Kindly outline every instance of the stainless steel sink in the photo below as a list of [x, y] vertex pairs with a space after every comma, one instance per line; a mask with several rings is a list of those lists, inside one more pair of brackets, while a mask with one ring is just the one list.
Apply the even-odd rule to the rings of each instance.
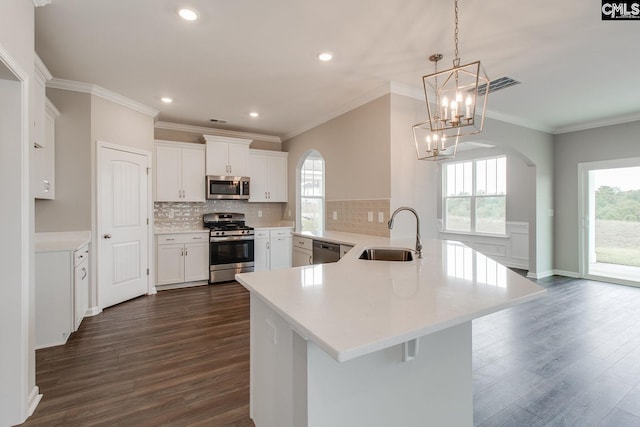
[[365, 260], [392, 261], [412, 261], [413, 259], [412, 251], [407, 249], [381, 248], [366, 248], [362, 253], [359, 258]]

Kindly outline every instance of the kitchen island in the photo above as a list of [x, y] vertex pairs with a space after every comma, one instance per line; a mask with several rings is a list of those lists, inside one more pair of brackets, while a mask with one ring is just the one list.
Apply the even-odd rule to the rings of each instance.
[[540, 297], [546, 292], [534, 283], [459, 242], [428, 240], [423, 243], [423, 258], [405, 262], [359, 260], [364, 249], [371, 247], [412, 247], [413, 240], [395, 240], [340, 233], [339, 240], [356, 246], [337, 263], [237, 275], [236, 279], [251, 292], [251, 416], [257, 427], [282, 426], [421, 426], [426, 425], [471, 426], [473, 422], [471, 348], [471, 320]]

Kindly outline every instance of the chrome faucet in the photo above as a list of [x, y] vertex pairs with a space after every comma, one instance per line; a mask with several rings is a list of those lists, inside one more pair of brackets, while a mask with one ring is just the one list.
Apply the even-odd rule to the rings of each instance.
[[391, 216], [390, 220], [388, 222], [388, 228], [391, 229], [393, 228], [393, 222], [395, 217], [397, 213], [404, 210], [412, 212], [416, 218], [416, 246], [415, 251], [418, 258], [422, 258], [422, 245], [420, 235], [420, 221], [419, 216], [415, 209], [408, 207], [400, 207], [395, 210]]

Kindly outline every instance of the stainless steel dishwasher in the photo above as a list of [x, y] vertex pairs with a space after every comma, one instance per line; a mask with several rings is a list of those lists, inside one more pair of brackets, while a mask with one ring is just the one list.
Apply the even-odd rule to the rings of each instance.
[[330, 243], [317, 240], [313, 240], [313, 264], [320, 264], [333, 262], [337, 262], [340, 257], [340, 245], [338, 244]]

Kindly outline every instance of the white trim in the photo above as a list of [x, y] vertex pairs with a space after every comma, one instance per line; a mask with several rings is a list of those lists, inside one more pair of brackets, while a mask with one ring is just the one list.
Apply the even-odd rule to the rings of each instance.
[[558, 275], [567, 277], [576, 278], [580, 278], [584, 277], [577, 272], [576, 272], [554, 269], [553, 272], [554, 275]]
[[36, 386], [34, 386], [29, 395], [28, 400], [28, 406], [27, 417], [30, 417], [34, 412], [37, 407], [43, 396], [43, 395], [39, 393], [39, 388], [36, 384]]
[[153, 141], [155, 145], [174, 147], [178, 147], [192, 149], [198, 149], [205, 150], [206, 148], [205, 144], [197, 143], [181, 142], [166, 140], [161, 140], [157, 139]]
[[589, 280], [593, 280], [610, 283], [616, 284], [636, 287], [640, 287], [640, 282], [617, 278], [613, 277], [593, 275], [590, 274], [585, 276], [585, 279]]
[[288, 152], [277, 151], [271, 150], [253, 149], [249, 149], [249, 154], [262, 155], [266, 156], [277, 157], [288, 158]]
[[155, 118], [159, 113], [159, 111], [143, 104], [125, 97], [96, 85], [92, 84], [61, 79], [54, 78], [46, 82], [46, 87], [50, 88], [90, 94], [120, 105], [141, 113]]
[[61, 113], [60, 112], [54, 104], [47, 98], [45, 98], [45, 106], [46, 112], [55, 118], [59, 117]]
[[627, 115], [619, 116], [614, 118], [591, 121], [580, 124], [559, 127], [554, 129], [553, 134], [560, 134], [580, 131], [602, 127], [622, 124], [640, 120], [640, 112]]
[[243, 132], [199, 126], [188, 125], [161, 121], [157, 121], [154, 126], [155, 129], [159, 129], [211, 135], [225, 137], [241, 138], [253, 140], [281, 143], [282, 139], [278, 136], [244, 132]]
[[530, 271], [527, 273], [527, 277], [530, 278], [537, 279], [541, 279], [553, 276], [555, 274], [554, 270], [548, 270], [548, 271], [536, 273]]
[[88, 308], [85, 314], [85, 317], [91, 317], [100, 314], [102, 311], [99, 307], [96, 306]]
[[253, 140], [242, 138], [232, 137], [228, 137], [212, 135], [208, 135], [204, 134], [206, 135], [202, 135], [201, 139], [205, 144], [208, 142], [216, 142], [229, 143], [246, 145], [248, 146]]
[[45, 6], [52, 3], [52, 0], [33, 0], [34, 6], [37, 7]]
[[44, 63], [37, 54], [38, 53], [34, 53], [34, 55], [35, 71], [40, 74], [39, 75], [44, 83], [52, 79], [53, 77], [52, 75]]

